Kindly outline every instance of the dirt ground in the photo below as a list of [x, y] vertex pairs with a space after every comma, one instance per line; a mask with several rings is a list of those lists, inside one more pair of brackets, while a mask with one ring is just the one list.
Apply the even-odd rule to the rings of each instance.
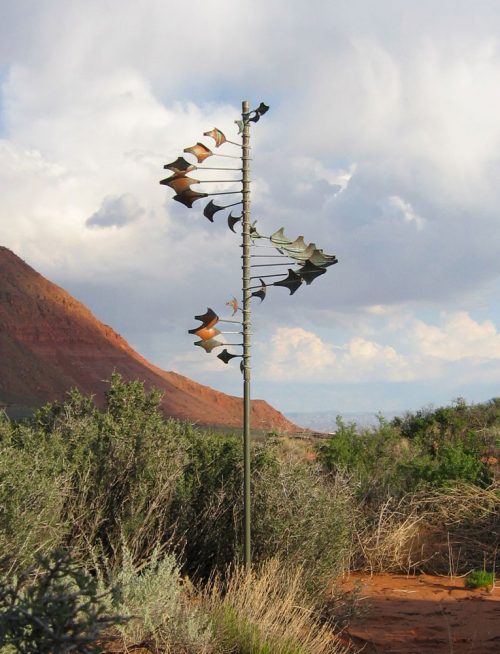
[[391, 654], [402, 653], [437, 654], [500, 654], [500, 586], [490, 590], [466, 590], [462, 579], [424, 575], [412, 577], [397, 575], [380, 574], [372, 576], [352, 575], [342, 583], [346, 591], [359, 585], [360, 615], [352, 620], [346, 634], [354, 645], [358, 646], [364, 654]]

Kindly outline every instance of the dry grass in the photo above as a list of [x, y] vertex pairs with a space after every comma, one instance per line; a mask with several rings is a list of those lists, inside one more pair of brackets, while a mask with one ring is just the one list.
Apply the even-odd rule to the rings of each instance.
[[370, 516], [356, 528], [357, 554], [354, 558], [354, 567], [372, 572], [410, 572], [418, 570], [441, 573], [453, 571], [453, 574], [465, 573], [475, 567], [494, 568], [500, 535], [500, 494], [498, 485], [485, 489], [469, 484], [457, 484], [448, 488], [430, 489], [409, 494], [398, 500], [390, 498], [379, 506], [376, 513]]
[[331, 626], [322, 622], [320, 616], [306, 596], [303, 589], [303, 577], [301, 568], [290, 571], [283, 567], [279, 560], [274, 559], [267, 562], [255, 571], [247, 572], [243, 569], [235, 569], [227, 581], [218, 578], [211, 583], [205, 594], [205, 605], [212, 616], [216, 640], [221, 648], [216, 651], [231, 653], [248, 654], [337, 654], [349, 652], [334, 633]]

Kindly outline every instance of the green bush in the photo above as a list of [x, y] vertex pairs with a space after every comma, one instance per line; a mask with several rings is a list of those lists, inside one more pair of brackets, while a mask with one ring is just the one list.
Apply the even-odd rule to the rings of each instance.
[[98, 595], [95, 580], [74, 565], [66, 554], [57, 552], [49, 558], [38, 557], [37, 566], [26, 570], [18, 576], [0, 578], [0, 652], [17, 652], [24, 654], [63, 654], [74, 651], [84, 654], [96, 653], [101, 650], [96, 641], [110, 639], [106, 632], [110, 627], [119, 623], [121, 619], [106, 612], [102, 597]]
[[470, 589], [489, 588], [493, 588], [495, 581], [495, 574], [492, 572], [488, 572], [484, 570], [472, 570], [467, 576], [465, 580], [465, 587]]

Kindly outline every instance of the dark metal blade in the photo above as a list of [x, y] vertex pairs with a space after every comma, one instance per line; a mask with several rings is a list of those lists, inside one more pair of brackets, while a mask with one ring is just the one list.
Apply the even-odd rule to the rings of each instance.
[[176, 160], [168, 164], [164, 165], [164, 169], [168, 169], [173, 171], [175, 173], [185, 173], [190, 172], [197, 169], [197, 167], [193, 165], [188, 162], [182, 157], [178, 157]]
[[173, 199], [183, 204], [188, 208], [192, 208], [193, 203], [197, 200], [203, 198], [208, 197], [208, 193], [199, 193], [192, 190], [188, 188], [181, 193], [174, 196]]
[[242, 216], [233, 216], [231, 212], [227, 219], [230, 230], [234, 233], [236, 233], [234, 229], [234, 226], [241, 220]]
[[212, 151], [202, 143], [199, 142], [193, 146], [184, 149], [184, 152], [193, 154], [197, 159], [198, 163], [202, 162], [207, 158], [213, 155]]
[[[206, 328], [213, 327], [219, 320], [218, 316], [211, 308], [207, 308], [207, 310], [205, 314], [194, 316], [194, 319], [202, 322], [202, 326]], [[188, 332], [191, 333], [193, 332]]]
[[307, 285], [310, 285], [315, 278], [321, 275], [326, 273], [326, 268], [317, 266], [310, 261], [307, 261], [301, 268], [298, 272], [298, 275], [304, 280]]
[[270, 107], [263, 102], [262, 101], [256, 111], [262, 116], [263, 115], [268, 111]]
[[217, 205], [212, 201], [210, 201], [205, 207], [203, 213], [203, 214], [210, 222], [214, 222], [213, 221], [214, 214], [221, 210], [223, 210], [225, 207]]
[[260, 280], [262, 285], [260, 289], [259, 290], [252, 293], [251, 296], [254, 296], [260, 298], [261, 302], [265, 299], [267, 291], [267, 286], [261, 277]]
[[241, 357], [241, 355], [235, 355], [228, 352], [225, 348], [221, 353], [216, 356], [226, 364], [228, 364], [231, 359]]
[[291, 295], [293, 295], [303, 282], [302, 277], [293, 270], [289, 268], [287, 278], [272, 284], [274, 286], [281, 286], [289, 289]]

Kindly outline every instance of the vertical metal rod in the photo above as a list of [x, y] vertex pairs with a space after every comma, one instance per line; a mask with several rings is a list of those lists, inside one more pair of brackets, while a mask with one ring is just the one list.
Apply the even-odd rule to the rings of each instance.
[[244, 123], [242, 141], [242, 166], [243, 188], [242, 233], [243, 261], [242, 265], [243, 287], [243, 378], [244, 382], [243, 395], [243, 438], [244, 472], [243, 486], [244, 522], [244, 564], [246, 569], [250, 569], [251, 565], [251, 494], [250, 441], [251, 437], [250, 428], [250, 370], [251, 326], [250, 255], [251, 246], [250, 231], [250, 130], [248, 120], [249, 105], [248, 101], [242, 101], [242, 119]]

